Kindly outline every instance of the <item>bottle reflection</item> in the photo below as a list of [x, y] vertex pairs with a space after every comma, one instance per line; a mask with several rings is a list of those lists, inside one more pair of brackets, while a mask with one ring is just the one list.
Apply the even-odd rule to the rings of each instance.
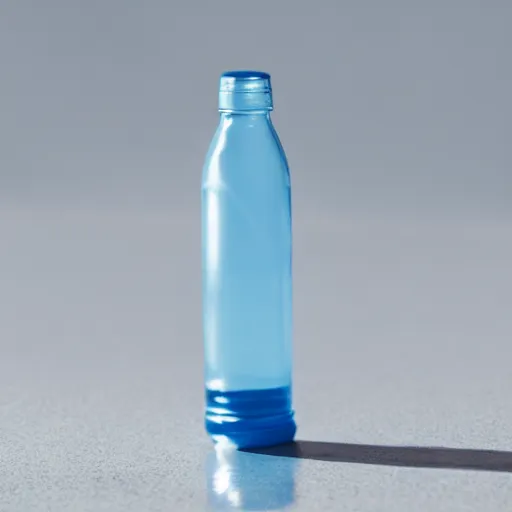
[[217, 445], [215, 451], [209, 454], [206, 463], [208, 501], [211, 511], [238, 510], [252, 511], [283, 510], [294, 502], [295, 486], [295, 473], [298, 459], [272, 456], [243, 452]]

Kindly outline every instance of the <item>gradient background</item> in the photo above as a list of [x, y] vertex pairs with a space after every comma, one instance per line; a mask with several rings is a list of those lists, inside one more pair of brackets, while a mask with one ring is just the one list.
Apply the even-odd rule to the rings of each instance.
[[[273, 117], [290, 162], [294, 202], [295, 398], [300, 439], [362, 443], [427, 445], [512, 450], [512, 144], [512, 4], [506, 0], [406, 2], [316, 1], [149, 1], [6, 0], [0, 7], [0, 511], [203, 510], [207, 505], [208, 478], [203, 467], [211, 448], [202, 430], [202, 370], [200, 254], [200, 177], [204, 155], [217, 123], [216, 100], [219, 74], [227, 68], [256, 68], [272, 73], [276, 110]], [[509, 474], [390, 468], [302, 461], [294, 472], [294, 510], [450, 510], [509, 511], [512, 485]]]

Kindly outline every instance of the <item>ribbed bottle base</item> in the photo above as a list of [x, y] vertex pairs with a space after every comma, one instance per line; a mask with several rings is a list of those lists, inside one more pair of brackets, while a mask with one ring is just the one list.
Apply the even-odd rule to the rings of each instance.
[[295, 435], [296, 429], [293, 412], [290, 407], [290, 387], [285, 387], [271, 389], [240, 391], [218, 391], [206, 390], [206, 407], [205, 422], [206, 430], [215, 442], [226, 442], [240, 448], [249, 448], [275, 445], [292, 441]]

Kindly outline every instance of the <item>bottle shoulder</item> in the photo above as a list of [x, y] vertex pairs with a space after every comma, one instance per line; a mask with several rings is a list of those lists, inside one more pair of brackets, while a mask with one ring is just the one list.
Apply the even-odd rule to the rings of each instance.
[[207, 181], [211, 183], [222, 179], [237, 180], [246, 179], [259, 181], [268, 179], [280, 181], [285, 185], [289, 185], [289, 172], [288, 161], [276, 131], [271, 122], [265, 123], [253, 123], [249, 121], [244, 123], [221, 123], [217, 129], [207, 153], [203, 169], [203, 182]]

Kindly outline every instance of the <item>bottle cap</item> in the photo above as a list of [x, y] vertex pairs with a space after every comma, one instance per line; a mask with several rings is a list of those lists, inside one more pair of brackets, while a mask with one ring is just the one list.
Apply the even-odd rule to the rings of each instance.
[[270, 75], [264, 72], [258, 71], [252, 71], [241, 70], [237, 71], [229, 71], [222, 74], [220, 79], [219, 96], [219, 111], [241, 111], [272, 110], [273, 107]]

